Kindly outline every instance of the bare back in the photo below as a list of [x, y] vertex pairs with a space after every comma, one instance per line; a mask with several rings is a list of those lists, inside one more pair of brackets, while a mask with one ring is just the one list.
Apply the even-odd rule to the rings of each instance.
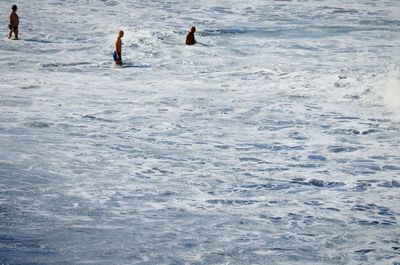
[[13, 11], [10, 15], [9, 20], [9, 25], [11, 25], [13, 27], [18, 27], [19, 25], [19, 19], [18, 15], [14, 12]]
[[186, 45], [194, 45], [196, 42], [194, 34], [194, 32], [189, 32], [186, 37]]

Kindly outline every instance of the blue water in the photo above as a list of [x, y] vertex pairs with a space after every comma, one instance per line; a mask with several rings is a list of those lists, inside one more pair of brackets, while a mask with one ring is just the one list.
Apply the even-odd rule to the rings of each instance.
[[[21, 41], [0, 39], [0, 264], [314, 264], [400, 264], [400, 177], [400, 148], [399, 7], [397, 1], [238, 1], [147, 1], [89, 1], [34, 0], [19, 4]], [[113, 67], [111, 55], [116, 34], [121, 28], [125, 31], [123, 54], [126, 67]], [[186, 32], [192, 25], [196, 25], [198, 45], [187, 47], [183, 44]], [[11, 7], [3, 1], [0, 8], [5, 15]]]

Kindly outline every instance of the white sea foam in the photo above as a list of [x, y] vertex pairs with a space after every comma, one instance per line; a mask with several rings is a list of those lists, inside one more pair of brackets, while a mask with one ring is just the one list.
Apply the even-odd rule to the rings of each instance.
[[392, 77], [384, 83], [384, 101], [387, 107], [391, 110], [396, 113], [397, 117], [397, 119], [400, 119], [400, 81], [398, 78]]
[[[400, 59], [397, 50], [400, 37], [399, 5], [396, 0], [380, 1], [278, 1], [266, 0], [234, 1], [124, 1], [31, 0], [19, 2], [21, 41], [0, 39], [0, 264], [266, 264], [396, 264], [399, 251], [400, 148], [399, 135], [399, 79], [396, 70]], [[118, 30], [124, 30], [123, 47], [124, 67], [113, 67], [111, 53]], [[192, 25], [196, 25], [198, 45], [184, 46], [185, 34]], [[10, 5], [5, 1], [0, 1], [5, 26]]]

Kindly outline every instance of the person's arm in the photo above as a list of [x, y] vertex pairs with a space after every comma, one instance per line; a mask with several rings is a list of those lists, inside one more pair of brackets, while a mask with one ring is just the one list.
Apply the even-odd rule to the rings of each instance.
[[120, 41], [118, 38], [115, 43], [115, 51], [118, 59], [120, 57], [119, 55], [121, 54], [121, 50]]

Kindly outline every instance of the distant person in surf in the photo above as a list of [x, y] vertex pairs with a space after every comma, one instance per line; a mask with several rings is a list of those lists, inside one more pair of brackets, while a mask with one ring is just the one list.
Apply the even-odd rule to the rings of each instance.
[[192, 45], [196, 44], [196, 40], [194, 34], [196, 32], [196, 28], [194, 27], [192, 27], [190, 31], [190, 33], [189, 31], [186, 37], [186, 45]]
[[8, 38], [10, 39], [12, 35], [13, 32], [16, 40], [17, 38], [18, 40], [18, 33], [19, 21], [19, 17], [16, 12], [17, 12], [17, 5], [13, 5], [12, 7], [12, 11], [9, 17], [9, 23], [8, 28], [9, 26], [9, 31]]
[[113, 58], [117, 66], [118, 65], [122, 65], [122, 42], [121, 38], [122, 39], [124, 35], [124, 33], [121, 29], [118, 34], [118, 37], [115, 43], [115, 48], [113, 54]]

